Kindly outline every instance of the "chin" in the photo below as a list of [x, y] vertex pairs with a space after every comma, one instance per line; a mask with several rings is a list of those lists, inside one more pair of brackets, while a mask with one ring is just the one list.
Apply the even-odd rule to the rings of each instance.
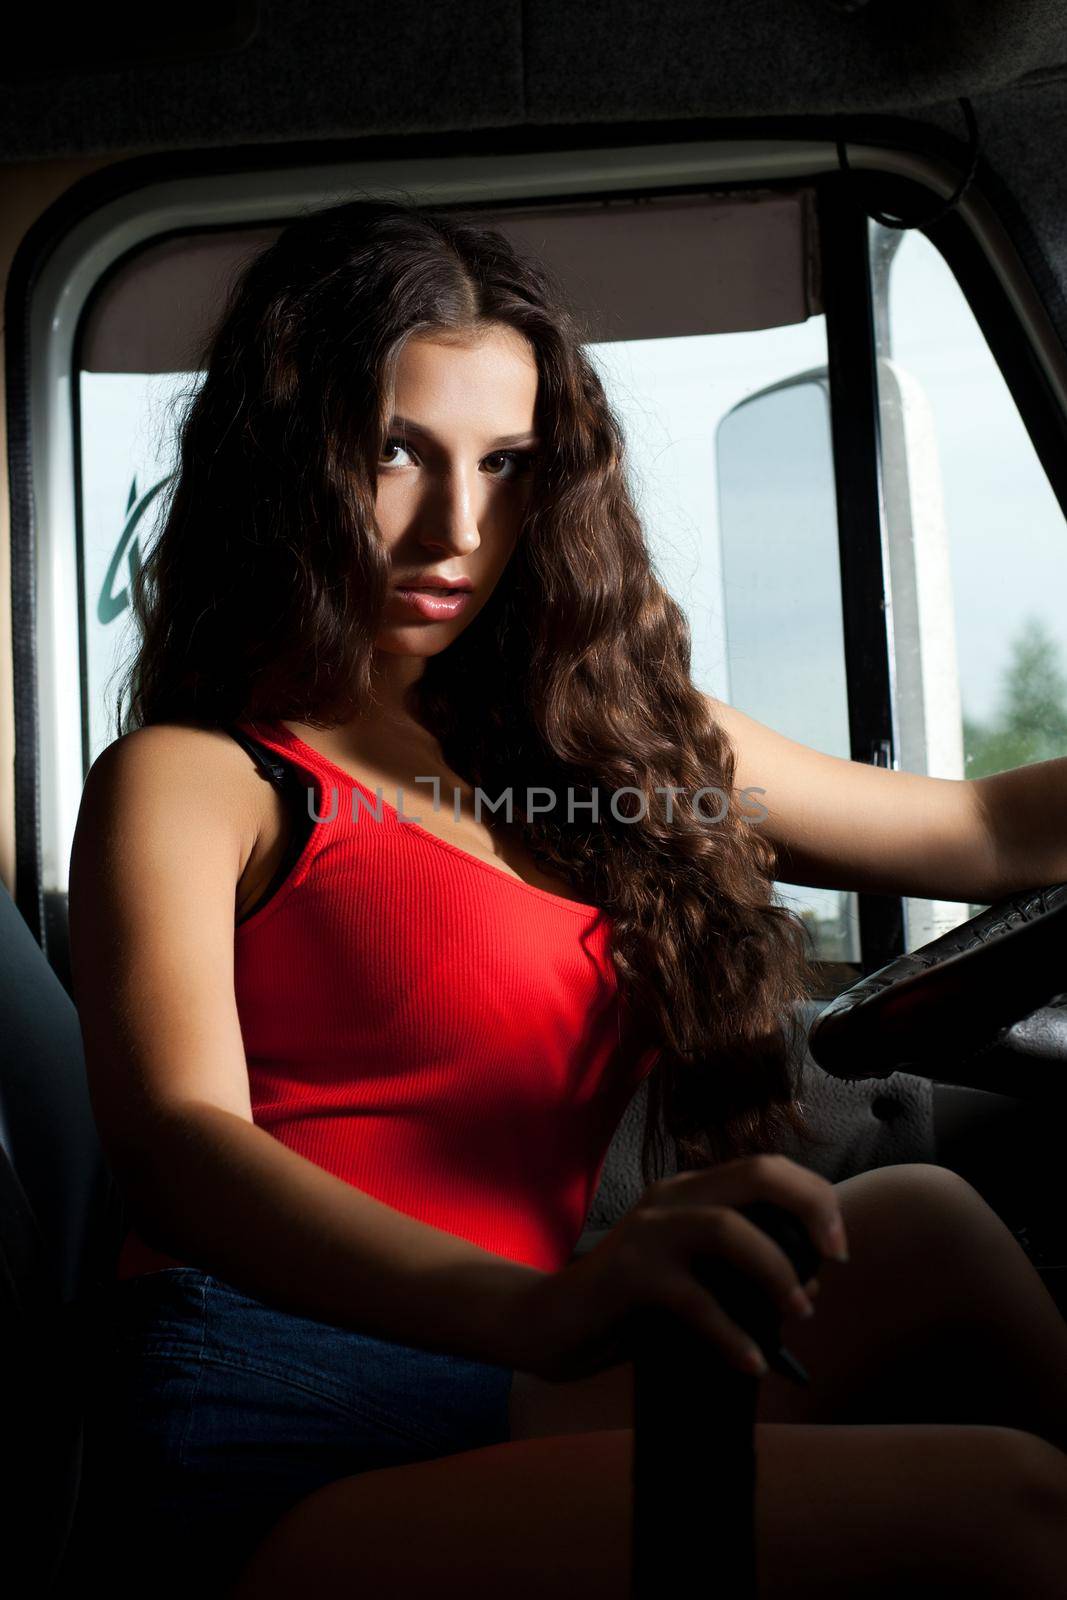
[[460, 629], [449, 629], [444, 624], [431, 624], [420, 628], [396, 628], [387, 630], [378, 636], [375, 647], [380, 652], [405, 656], [432, 656], [448, 646], [464, 630]]

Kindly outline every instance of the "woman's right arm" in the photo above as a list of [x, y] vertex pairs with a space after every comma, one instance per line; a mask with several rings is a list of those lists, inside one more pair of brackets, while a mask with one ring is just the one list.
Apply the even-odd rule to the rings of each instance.
[[281, 1308], [376, 1336], [506, 1365], [522, 1365], [526, 1292], [545, 1275], [386, 1206], [282, 1144], [253, 1123], [246, 1058], [235, 999], [233, 959], [236, 886], [257, 830], [248, 786], [239, 780], [239, 748], [222, 732], [169, 725], [138, 729], [103, 750], [86, 778], [72, 850], [69, 899], [72, 979], [84, 1043], [91, 1104], [106, 1159], [125, 1194], [130, 1221], [146, 1242]]

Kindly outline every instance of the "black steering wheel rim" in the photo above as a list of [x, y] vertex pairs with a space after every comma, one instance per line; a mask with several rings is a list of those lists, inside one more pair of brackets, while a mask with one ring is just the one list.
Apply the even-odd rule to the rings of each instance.
[[1067, 1083], [1067, 1071], [1049, 1071], [1051, 1063], [1067, 1063], [1067, 882], [1009, 896], [917, 950], [904, 954], [855, 984], [831, 1001], [810, 1026], [808, 1047], [817, 1063], [833, 1076], [853, 1080], [883, 1077], [900, 1068], [951, 1082], [989, 1086], [989, 1074], [1008, 1061], [1021, 1060], [1018, 1088], [1059, 1093]]

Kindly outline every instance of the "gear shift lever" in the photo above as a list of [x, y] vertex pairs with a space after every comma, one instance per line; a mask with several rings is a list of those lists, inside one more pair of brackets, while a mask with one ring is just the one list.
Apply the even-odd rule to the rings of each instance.
[[[701, 1579], [714, 1567], [717, 1591], [727, 1600], [754, 1600], [756, 1589], [754, 1518], [755, 1461], [754, 1430], [758, 1379], [729, 1366], [697, 1331], [663, 1308], [647, 1307], [635, 1317], [632, 1600], [657, 1600], [665, 1594], [699, 1592]], [[809, 1380], [802, 1366], [779, 1344], [780, 1312], [758, 1283], [729, 1261], [711, 1257], [694, 1262], [694, 1272], [727, 1312], [759, 1345], [771, 1367], [803, 1384]], [[791, 1260], [801, 1283], [816, 1272], [822, 1256], [792, 1212], [770, 1202], [755, 1201], [737, 1209], [771, 1236]]]

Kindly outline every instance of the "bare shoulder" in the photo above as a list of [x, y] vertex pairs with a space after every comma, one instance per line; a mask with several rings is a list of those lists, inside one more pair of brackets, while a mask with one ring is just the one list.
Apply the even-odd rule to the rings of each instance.
[[206, 762], [215, 777], [225, 779], [228, 772], [234, 776], [248, 763], [247, 755], [225, 729], [191, 722], [169, 722], [150, 725], [133, 730], [117, 738], [100, 752], [90, 770], [94, 770], [101, 762], [130, 764], [135, 763], [145, 771], [170, 769], [188, 762], [192, 773], [197, 774]]
[[105, 812], [119, 823], [118, 811], [124, 812], [127, 823], [135, 817], [139, 827], [151, 827], [154, 818], [169, 830], [203, 836], [205, 828], [212, 834], [227, 833], [237, 845], [239, 872], [253, 848], [262, 823], [264, 788], [248, 755], [224, 729], [186, 722], [153, 724], [124, 734], [102, 750], [91, 766], [83, 792], [79, 826], [103, 819]]

